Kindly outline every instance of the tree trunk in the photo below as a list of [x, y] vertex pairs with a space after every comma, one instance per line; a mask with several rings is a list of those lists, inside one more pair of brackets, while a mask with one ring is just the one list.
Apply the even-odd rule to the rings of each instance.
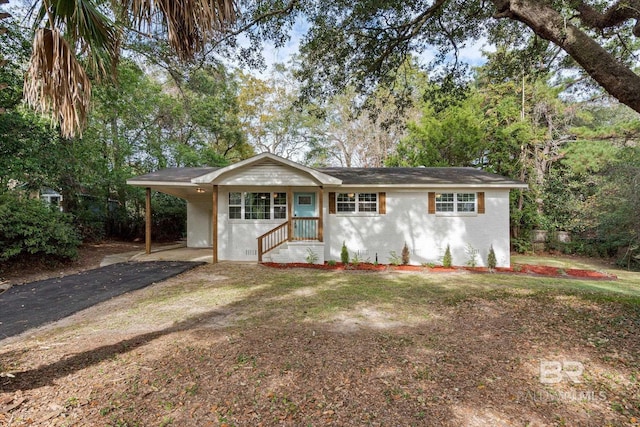
[[496, 18], [509, 18], [523, 23], [532, 29], [536, 35], [550, 41], [560, 47], [585, 69], [587, 73], [611, 95], [634, 110], [640, 113], [640, 76], [636, 75], [629, 67], [619, 61], [591, 37], [572, 24], [559, 13], [545, 2], [538, 0], [492, 0], [497, 10]]
[[[0, 20], [2, 20], [7, 18], [11, 16], [9, 13], [4, 12], [0, 12]], [[5, 33], [8, 30], [4, 27], [0, 26], [0, 35]], [[5, 59], [1, 59], [3, 60], [0, 60], [0, 67], [4, 67], [4, 64], [5, 66], [7, 62]], [[8, 87], [6, 83], [0, 83], [0, 90], [2, 90]], [[0, 0], [0, 4], [6, 4], [10, 1], [8, 0]], [[0, 107], [0, 114], [1, 114], [5, 113], [5, 109], [4, 107]]]

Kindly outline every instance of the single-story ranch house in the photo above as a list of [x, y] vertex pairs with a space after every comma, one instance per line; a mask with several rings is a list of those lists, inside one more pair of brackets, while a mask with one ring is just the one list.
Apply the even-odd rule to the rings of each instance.
[[212, 249], [214, 263], [220, 260], [294, 262], [339, 260], [343, 241], [353, 259], [355, 253], [361, 261], [389, 263], [393, 252], [399, 256], [405, 243], [410, 250], [411, 264], [441, 263], [446, 247], [450, 247], [454, 265], [466, 265], [474, 252], [478, 267], [486, 265], [489, 249], [494, 247], [498, 266], [510, 266], [509, 190], [528, 188], [525, 183], [472, 168], [311, 168], [271, 154], [265, 153], [225, 167], [171, 168], [129, 179], [128, 184], [147, 188], [147, 251], [150, 251], [150, 195], [152, 189], [187, 200], [187, 247]]

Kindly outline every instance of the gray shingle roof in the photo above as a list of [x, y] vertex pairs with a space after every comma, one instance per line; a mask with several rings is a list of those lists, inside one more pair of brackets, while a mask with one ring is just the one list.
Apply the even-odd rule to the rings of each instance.
[[173, 168], [161, 169], [157, 171], [143, 175], [137, 176], [131, 179], [133, 181], [158, 182], [167, 182], [190, 183], [192, 179], [201, 176], [219, 169], [218, 167], [180, 167], [178, 168]]
[[[364, 185], [448, 185], [507, 186], [522, 187], [524, 183], [495, 174], [472, 168], [456, 167], [445, 167], [389, 168], [349, 168], [332, 167], [328, 168], [316, 168], [318, 171], [342, 180], [342, 185], [353, 185], [357, 186]], [[184, 183], [190, 183], [191, 179], [202, 176], [219, 169], [218, 167], [183, 167], [181, 168], [169, 168], [132, 178], [130, 181], [143, 182]]]

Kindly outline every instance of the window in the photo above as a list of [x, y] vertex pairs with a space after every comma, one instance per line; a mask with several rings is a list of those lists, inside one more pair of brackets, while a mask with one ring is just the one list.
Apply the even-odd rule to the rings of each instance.
[[374, 213], [378, 212], [378, 206], [377, 201], [378, 197], [377, 193], [338, 193], [336, 200], [336, 209], [338, 213], [365, 213], [367, 212]]
[[356, 212], [356, 193], [338, 193], [337, 198], [337, 212]]
[[476, 197], [475, 193], [457, 193], [457, 212], [475, 212], [476, 201]]
[[377, 193], [358, 193], [358, 212], [377, 212]]
[[242, 194], [239, 192], [233, 192], [229, 194], [229, 219], [242, 219]]
[[455, 202], [454, 204], [455, 193], [440, 193], [436, 195], [436, 212], [454, 212]]
[[476, 213], [476, 193], [437, 193], [435, 196], [435, 212], [438, 213]]
[[274, 212], [273, 219], [286, 219], [287, 215], [287, 200], [286, 193], [274, 193]]
[[244, 193], [244, 204], [245, 206], [244, 219], [270, 219], [271, 215], [270, 208], [270, 193]]
[[239, 192], [229, 192], [229, 205], [228, 207], [229, 219], [261, 220], [278, 219], [287, 219], [287, 197], [286, 193], [270, 193], [262, 192], [258, 193], [248, 192], [243, 193]]
[[300, 195], [302, 196], [298, 196], [298, 205], [312, 205], [312, 197], [307, 195], [308, 196], [304, 196]]

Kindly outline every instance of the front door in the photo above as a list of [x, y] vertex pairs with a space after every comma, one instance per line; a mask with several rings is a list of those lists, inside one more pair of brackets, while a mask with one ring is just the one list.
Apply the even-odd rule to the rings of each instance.
[[[317, 217], [316, 208], [316, 193], [294, 193], [294, 204], [293, 208], [294, 218]], [[298, 239], [315, 239], [317, 234], [317, 225], [316, 220], [294, 220], [294, 237]]]

